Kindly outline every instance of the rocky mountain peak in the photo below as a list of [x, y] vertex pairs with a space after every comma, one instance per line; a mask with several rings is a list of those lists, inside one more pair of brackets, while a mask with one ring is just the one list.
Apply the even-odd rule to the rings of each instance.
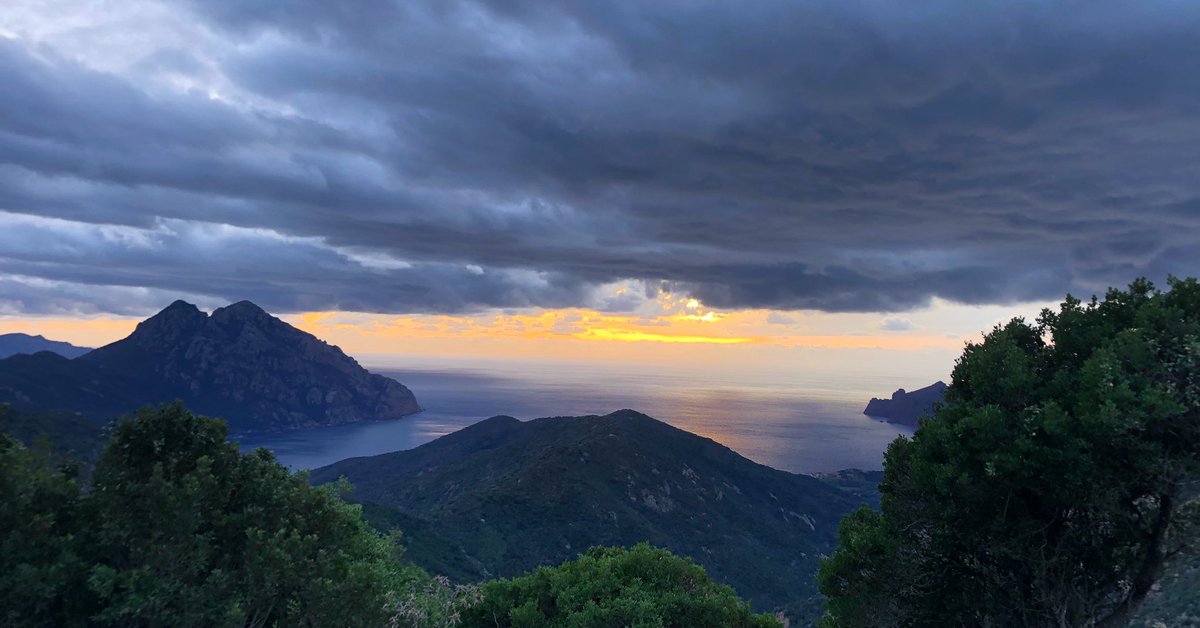
[[243, 322], [247, 321], [268, 322], [276, 319], [260, 307], [252, 302], [247, 300], [243, 300], [236, 303], [217, 309], [212, 313], [211, 318], [217, 321], [236, 321]]
[[203, 326], [207, 320], [207, 315], [192, 304], [181, 300], [177, 300], [156, 314], [138, 324], [135, 330], [129, 339], [140, 345], [150, 345], [170, 343], [172, 340], [191, 333]]
[[198, 315], [204, 315], [197, 306], [182, 300], [176, 300], [158, 313], [148, 319], [143, 323], [158, 320], [182, 320], [186, 318], [194, 318]]
[[308, 352], [314, 344], [324, 345], [318, 339], [296, 329], [285, 322], [273, 316], [252, 302], [245, 300], [214, 310], [210, 316], [208, 323], [208, 335], [214, 335], [233, 340], [245, 349], [256, 350], [269, 350], [272, 345], [290, 345], [295, 351]]
[[[248, 300], [217, 309], [210, 316], [185, 301], [177, 301], [139, 325], [130, 336], [84, 355], [70, 373], [47, 374], [21, 372], [21, 396], [29, 398], [29, 405], [66, 409], [83, 413], [108, 415], [134, 411], [143, 404], [183, 400], [193, 411], [226, 419], [236, 431], [264, 431], [397, 418], [421, 410], [410, 390], [395, 380], [370, 373], [337, 348], [273, 316]], [[87, 383], [72, 391], [55, 390], [55, 386], [69, 377]], [[15, 372], [19, 365], [0, 365], [0, 377], [8, 366]]]

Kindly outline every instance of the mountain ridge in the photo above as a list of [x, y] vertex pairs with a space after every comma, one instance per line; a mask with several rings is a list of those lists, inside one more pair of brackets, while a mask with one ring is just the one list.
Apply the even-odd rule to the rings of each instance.
[[32, 409], [78, 412], [96, 418], [126, 413], [148, 403], [162, 403], [180, 399], [196, 412], [226, 419], [234, 432], [266, 431], [398, 418], [421, 410], [410, 390], [395, 380], [369, 372], [338, 348], [282, 321], [246, 300], [206, 313], [189, 303], [177, 301], [140, 323], [129, 336], [71, 360], [41, 354], [0, 360], [0, 401]]
[[18, 354], [31, 354], [46, 351], [71, 359], [81, 356], [92, 350], [91, 348], [77, 346], [67, 342], [48, 339], [41, 335], [33, 335], [17, 332], [13, 333], [0, 334], [0, 360]]

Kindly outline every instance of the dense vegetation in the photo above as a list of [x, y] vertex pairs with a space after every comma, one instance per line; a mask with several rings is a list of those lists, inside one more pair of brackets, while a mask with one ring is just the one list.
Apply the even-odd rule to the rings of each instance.
[[388, 544], [365, 527], [356, 508], [341, 501], [334, 487], [313, 489], [303, 476], [291, 474], [264, 451], [244, 456], [227, 439], [223, 422], [193, 416], [177, 404], [140, 412], [136, 419], [119, 423], [97, 464], [87, 493], [69, 470], [55, 467], [52, 459], [5, 439], [0, 456], [3, 471], [3, 552], [6, 568], [0, 579], [0, 595], [6, 599], [6, 625], [81, 625], [94, 622], [106, 625], [377, 625], [386, 619], [379, 600], [397, 573], [390, 565]]
[[1161, 578], [1172, 557], [1196, 539], [1194, 485], [1200, 451], [1200, 287], [1195, 280], [1173, 281], [1167, 293], [1142, 280], [1087, 304], [1069, 297], [1058, 311], [1045, 310], [1034, 325], [1018, 319], [995, 329], [980, 343], [969, 345], [956, 365], [946, 404], [909, 439], [899, 438], [888, 450], [882, 484], [882, 511], [860, 509], [842, 522], [838, 551], [821, 565], [820, 586], [829, 599], [825, 623], [830, 626], [1104, 626], [1125, 624]]
[[85, 489], [73, 466], [48, 447], [26, 447], [9, 435], [0, 434], [0, 595], [0, 624], [7, 626], [393, 626], [496, 625], [527, 626], [539, 612], [557, 625], [690, 625], [689, 618], [712, 618], [728, 625], [766, 625], [770, 618], [752, 615], [728, 588], [713, 584], [700, 567], [658, 549], [597, 550], [582, 559], [517, 579], [475, 586], [455, 585], [399, 561], [400, 545], [368, 528], [357, 505], [346, 504], [339, 496], [346, 485], [310, 486], [307, 475], [290, 473], [263, 450], [244, 455], [228, 441], [224, 422], [196, 416], [175, 404], [144, 410], [116, 425]]

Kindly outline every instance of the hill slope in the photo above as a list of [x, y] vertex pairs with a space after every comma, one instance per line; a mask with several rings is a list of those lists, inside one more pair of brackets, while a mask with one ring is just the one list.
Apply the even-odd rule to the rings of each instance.
[[929, 386], [909, 392], [899, 389], [893, 393], [890, 399], [872, 398], [863, 413], [869, 416], [883, 419], [889, 422], [903, 424], [916, 427], [920, 418], [931, 413], [934, 405], [943, 402], [948, 386], [943, 382], [939, 381]]
[[47, 339], [40, 335], [32, 335], [21, 333], [0, 334], [0, 360], [16, 354], [32, 354], [44, 351], [52, 352], [67, 358], [73, 358], [78, 357], [90, 351], [90, 348], [76, 346], [69, 343]]
[[29, 413], [16, 410], [5, 404], [0, 404], [0, 431], [10, 435], [27, 446], [37, 446], [43, 439], [52, 451], [88, 466], [95, 462], [103, 446], [106, 437], [103, 427], [82, 417], [68, 413]]
[[367, 372], [341, 350], [291, 326], [246, 301], [220, 308], [208, 316], [192, 305], [178, 301], [140, 324], [130, 336], [71, 360], [49, 353], [18, 355], [0, 361], [0, 402], [8, 401], [18, 408], [77, 412], [95, 419], [130, 412], [143, 405], [181, 399], [195, 412], [226, 419], [234, 431], [264, 431], [395, 418], [420, 410], [411, 391], [394, 380]]
[[695, 559], [717, 580], [728, 583], [762, 609], [791, 605], [815, 594], [813, 578], [820, 555], [833, 547], [840, 517], [861, 502], [852, 495], [814, 478], [775, 470], [748, 460], [716, 442], [683, 431], [633, 411], [625, 410], [605, 416], [545, 418], [526, 422], [499, 415], [409, 451], [345, 460], [312, 472], [313, 483], [324, 483], [345, 475], [355, 487], [352, 498], [393, 508], [429, 522], [493, 576], [512, 576], [542, 564], [557, 564], [595, 545], [631, 545], [643, 540]]

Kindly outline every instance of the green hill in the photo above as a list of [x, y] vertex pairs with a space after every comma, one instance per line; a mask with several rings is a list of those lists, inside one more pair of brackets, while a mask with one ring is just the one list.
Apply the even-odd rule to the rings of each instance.
[[832, 549], [841, 516], [862, 502], [857, 496], [815, 478], [779, 471], [748, 460], [716, 442], [688, 433], [628, 409], [605, 416], [545, 418], [526, 422], [499, 415], [410, 451], [347, 460], [313, 471], [312, 482], [321, 484], [345, 476], [355, 487], [351, 498], [396, 510], [427, 523], [462, 552], [455, 559], [481, 566], [486, 576], [512, 576], [541, 565], [561, 563], [596, 545], [630, 546], [644, 540], [700, 562], [717, 581], [728, 583], [760, 610], [806, 603], [815, 592], [813, 578], [820, 555]]
[[49, 411], [43, 412], [22, 411], [0, 403], [0, 433], [7, 433], [28, 446], [35, 446], [43, 441], [55, 453], [88, 465], [95, 461], [105, 441], [104, 427], [74, 413]]

